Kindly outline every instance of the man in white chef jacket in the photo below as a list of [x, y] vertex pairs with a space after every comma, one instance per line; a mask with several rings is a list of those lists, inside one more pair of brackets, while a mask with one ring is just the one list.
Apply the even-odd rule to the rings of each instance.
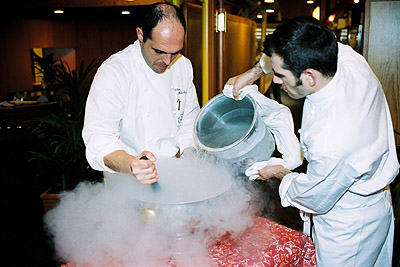
[[244, 73], [228, 80], [227, 84], [233, 85], [236, 99], [241, 88], [252, 83], [266, 72], [269, 59], [274, 75], [273, 81], [282, 85], [282, 89], [293, 99], [305, 98], [300, 135], [301, 146], [308, 165], [306, 173], [292, 172], [280, 165], [262, 166], [258, 172], [260, 180], [275, 178], [282, 179], [279, 190], [282, 206], [295, 206], [303, 212], [306, 221], [312, 225], [312, 237], [315, 245], [318, 266], [391, 266], [393, 238], [393, 215], [389, 185], [396, 178], [399, 166], [396, 153], [392, 123], [388, 106], [382, 87], [364, 58], [349, 47], [338, 43], [330, 30], [318, 21], [310, 17], [297, 17], [286, 22], [279, 26], [272, 35], [268, 36], [264, 45], [264, 52], [269, 58], [265, 57], [251, 69]]
[[[91, 167], [97, 170], [108, 172], [117, 172], [132, 173], [142, 184], [153, 184], [159, 179], [154, 163], [158, 157], [173, 157], [178, 153], [195, 146], [192, 133], [194, 120], [199, 111], [199, 106], [193, 80], [193, 72], [191, 62], [179, 53], [183, 48], [186, 25], [182, 11], [174, 5], [164, 3], [147, 6], [139, 22], [139, 26], [136, 30], [138, 40], [123, 50], [113, 55], [101, 64], [96, 74], [87, 100], [84, 126], [82, 135], [86, 146], [86, 156]], [[148, 160], [141, 160], [145, 155]]]

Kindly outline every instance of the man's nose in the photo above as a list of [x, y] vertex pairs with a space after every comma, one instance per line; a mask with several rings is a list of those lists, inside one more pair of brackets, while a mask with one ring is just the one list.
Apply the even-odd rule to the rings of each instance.
[[275, 75], [273, 77], [273, 82], [277, 84], [282, 84], [283, 83], [282, 79]]
[[172, 54], [165, 54], [163, 57], [163, 62], [167, 65], [168, 65], [172, 62], [173, 58]]

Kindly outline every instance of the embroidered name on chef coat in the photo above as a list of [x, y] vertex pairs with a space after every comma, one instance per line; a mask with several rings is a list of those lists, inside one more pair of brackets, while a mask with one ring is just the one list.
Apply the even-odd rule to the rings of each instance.
[[178, 129], [181, 126], [183, 118], [184, 113], [180, 97], [182, 95], [187, 95], [187, 90], [182, 90], [179, 88], [173, 88], [173, 90], [176, 94], [177, 93], [178, 98], [176, 102], [177, 104], [177, 108], [178, 112], [180, 112], [177, 119], [177, 123]]

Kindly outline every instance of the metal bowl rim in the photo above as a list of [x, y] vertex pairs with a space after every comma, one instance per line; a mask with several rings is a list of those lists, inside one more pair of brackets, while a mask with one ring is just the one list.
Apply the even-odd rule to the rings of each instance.
[[[250, 95], [246, 95], [243, 99], [248, 98], [252, 104], [254, 112], [253, 115], [253, 119], [248, 131], [247, 131], [245, 135], [233, 143], [227, 146], [219, 148], [214, 148], [206, 146], [199, 140], [198, 135], [197, 126], [200, 118], [207, 108], [208, 107], [212, 105], [217, 101], [224, 97], [229, 98], [222, 93], [220, 93], [220, 94], [214, 97], [205, 104], [196, 117], [194, 125], [194, 131], [193, 129], [195, 142], [199, 145], [201, 149], [211, 152], [222, 152], [231, 149], [231, 148], [236, 146], [244, 140], [247, 139], [249, 135], [253, 130], [258, 118], [256, 113], [256, 111], [257, 113], [256, 104], [254, 100]], [[239, 100], [237, 101], [241, 101], [243, 100]]]

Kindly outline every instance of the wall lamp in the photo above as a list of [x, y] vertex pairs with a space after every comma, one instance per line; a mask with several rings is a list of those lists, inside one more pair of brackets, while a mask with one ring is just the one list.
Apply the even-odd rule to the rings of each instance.
[[227, 18], [226, 12], [220, 12], [216, 11], [215, 14], [215, 31], [218, 32], [226, 32], [226, 16]]

